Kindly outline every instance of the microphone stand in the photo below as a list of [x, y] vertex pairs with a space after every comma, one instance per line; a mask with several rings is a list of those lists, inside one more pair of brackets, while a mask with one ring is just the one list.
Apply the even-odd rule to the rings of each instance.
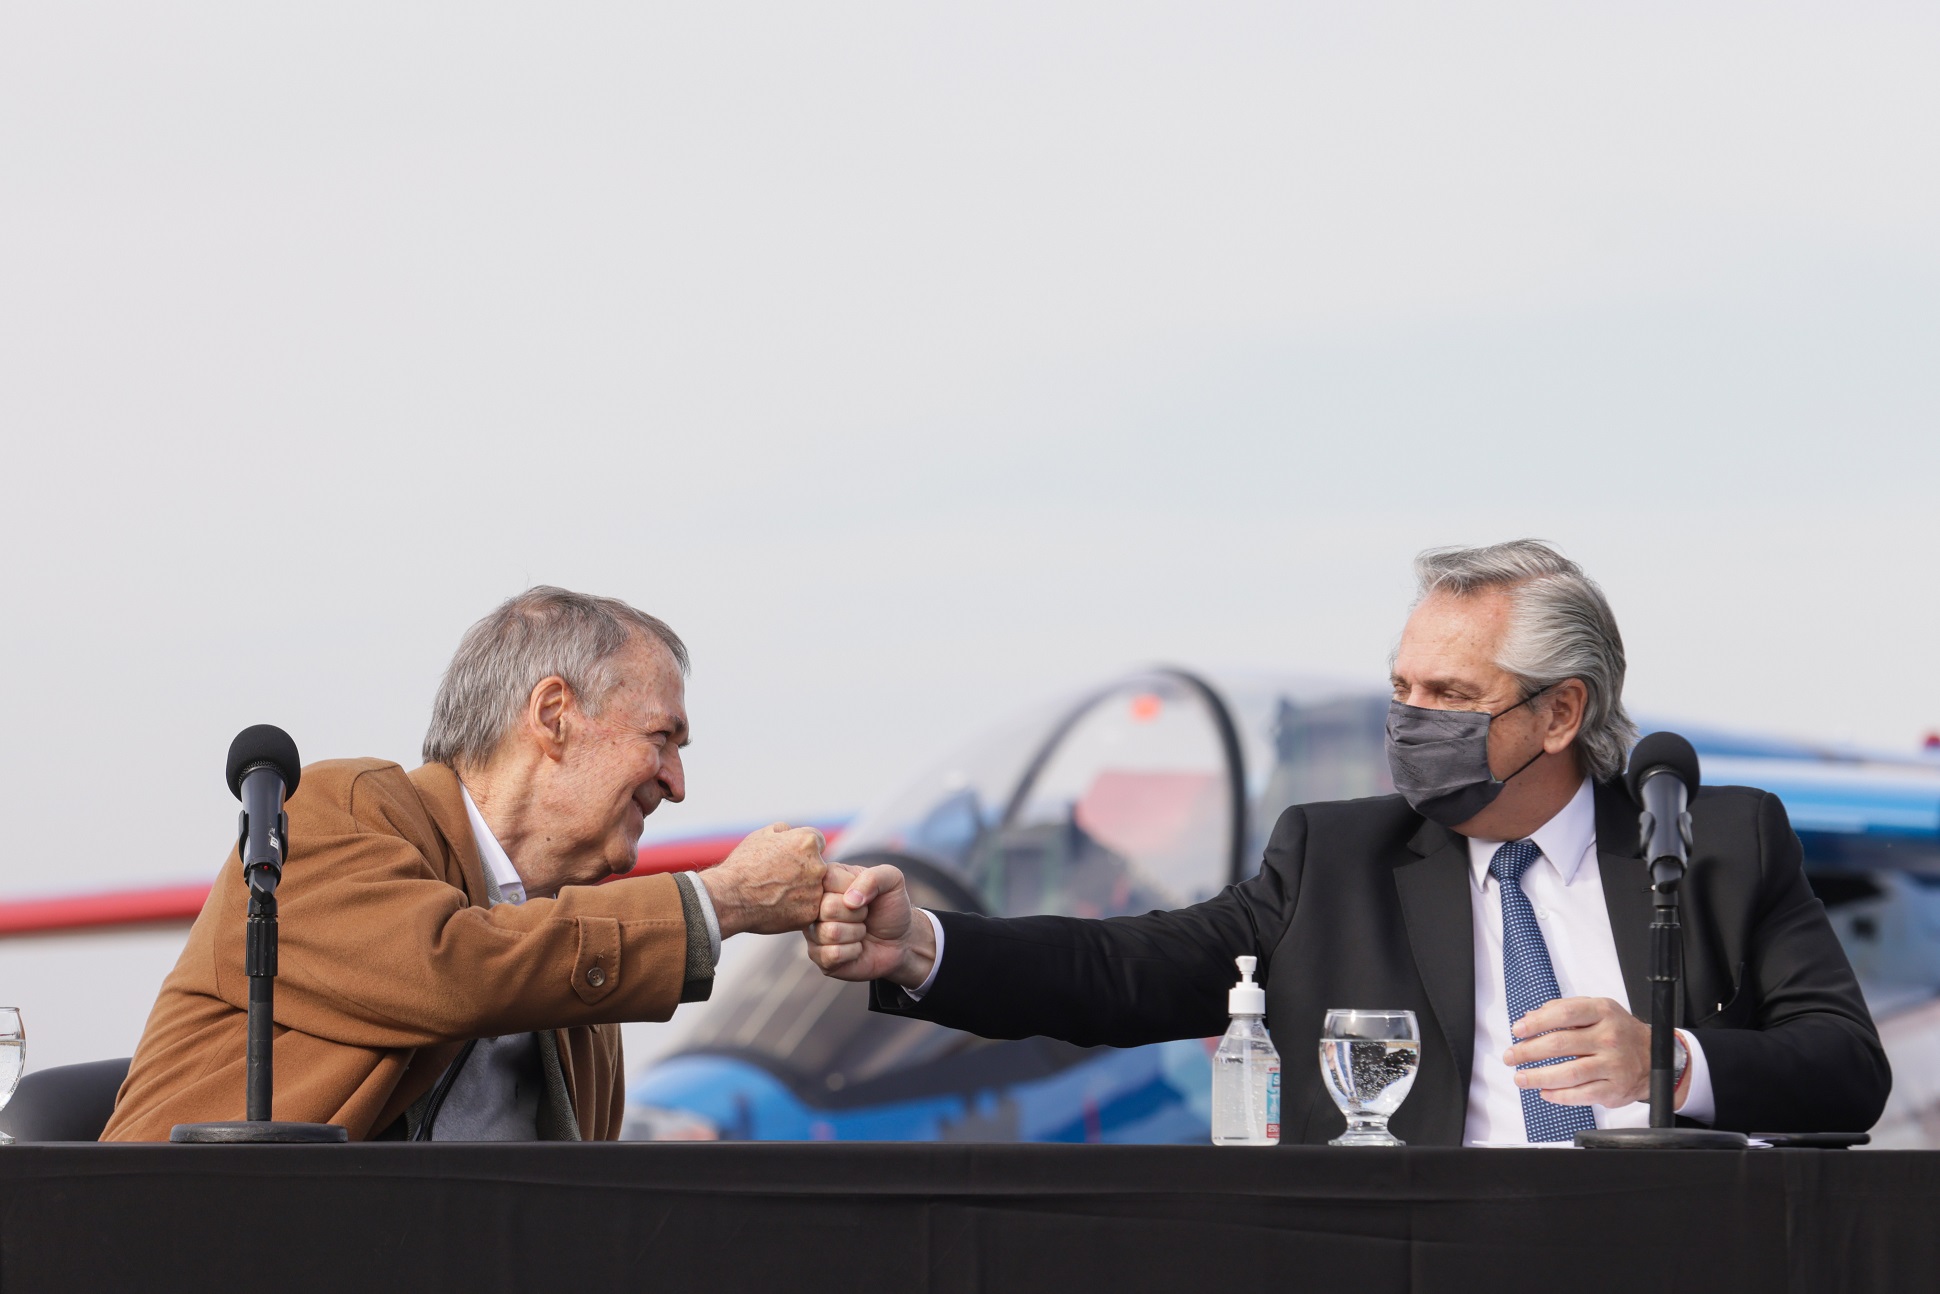
[[1697, 1127], [1675, 1127], [1675, 1021], [1682, 967], [1679, 889], [1687, 868], [1684, 852], [1690, 845], [1689, 812], [1681, 813], [1675, 826], [1684, 849], [1658, 846], [1652, 813], [1644, 811], [1640, 830], [1648, 853], [1658, 854], [1649, 864], [1652, 894], [1651, 957], [1650, 1125], [1645, 1128], [1594, 1129], [1576, 1133], [1575, 1145], [1586, 1148], [1675, 1149], [1747, 1149], [1749, 1139], [1742, 1133]]
[[259, 869], [251, 873], [249, 910], [246, 925], [246, 972], [249, 982], [246, 1053], [246, 1119], [257, 1123], [271, 1121], [273, 1086], [273, 1046], [274, 992], [278, 945], [277, 904], [273, 884], [259, 884], [267, 870]]
[[249, 890], [245, 959], [249, 988], [247, 1023], [245, 1120], [174, 1125], [169, 1141], [180, 1144], [341, 1143], [348, 1141], [347, 1129], [340, 1125], [276, 1120], [272, 1119], [274, 986], [277, 969], [278, 933], [276, 891], [287, 852], [288, 820], [280, 805], [284, 785], [279, 777], [245, 776], [238, 846]]

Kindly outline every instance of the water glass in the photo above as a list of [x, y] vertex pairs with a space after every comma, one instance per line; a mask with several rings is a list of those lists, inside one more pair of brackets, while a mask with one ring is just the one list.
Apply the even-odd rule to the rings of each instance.
[[1419, 1065], [1420, 1037], [1416, 1015], [1410, 1010], [1330, 1009], [1326, 1014], [1319, 1049], [1323, 1081], [1348, 1122], [1345, 1133], [1328, 1144], [1336, 1146], [1400, 1146], [1405, 1144], [1388, 1131], [1387, 1123], [1411, 1089]]
[[[25, 1031], [20, 1011], [15, 1007], [0, 1008], [0, 1110], [11, 1100], [24, 1066]], [[14, 1144], [14, 1138], [0, 1130], [0, 1145]]]

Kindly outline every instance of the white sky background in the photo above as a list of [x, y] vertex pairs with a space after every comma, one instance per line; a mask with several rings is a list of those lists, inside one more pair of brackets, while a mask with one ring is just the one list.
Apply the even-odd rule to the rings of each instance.
[[649, 824], [656, 835], [853, 809], [1018, 702], [1140, 662], [1251, 663], [1381, 679], [1419, 547], [1541, 534], [1582, 560], [1610, 591], [1632, 648], [1632, 705], [1654, 714], [1910, 750], [1940, 716], [1933, 674], [1940, 453], [1940, 18], [1931, 6], [1622, 4], [414, 5], [10, 5], [0, 17], [0, 555], [6, 579], [3, 896], [201, 877], [214, 870], [235, 821], [220, 763], [238, 727], [278, 721], [310, 758], [381, 753], [413, 764], [436, 679], [463, 628], [505, 595], [541, 580], [622, 596], [669, 619], [693, 646], [691, 795]]

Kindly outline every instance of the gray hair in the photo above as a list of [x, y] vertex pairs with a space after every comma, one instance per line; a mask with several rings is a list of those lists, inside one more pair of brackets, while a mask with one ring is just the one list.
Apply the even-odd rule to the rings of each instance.
[[467, 630], [439, 686], [422, 751], [424, 762], [474, 766], [488, 759], [517, 724], [535, 685], [552, 675], [564, 679], [587, 714], [597, 714], [619, 679], [614, 661], [637, 634], [664, 643], [685, 676], [690, 666], [686, 646], [666, 623], [619, 600], [540, 585], [509, 599]]
[[1437, 592], [1463, 597], [1488, 589], [1505, 589], [1511, 600], [1510, 624], [1495, 664], [1513, 676], [1528, 695], [1572, 678], [1582, 681], [1588, 697], [1576, 744], [1591, 779], [1605, 782], [1621, 771], [1639, 732], [1622, 705], [1626, 658], [1617, 622], [1601, 589], [1575, 564], [1541, 541], [1526, 539], [1477, 548], [1448, 547], [1423, 551], [1415, 560], [1419, 601]]

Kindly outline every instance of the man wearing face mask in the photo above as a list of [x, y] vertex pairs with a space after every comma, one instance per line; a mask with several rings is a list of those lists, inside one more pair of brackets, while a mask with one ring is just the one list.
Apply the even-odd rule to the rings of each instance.
[[[1221, 1033], [1237, 955], [1258, 957], [1270, 1028], [1285, 1059], [1282, 1141], [1324, 1143], [1342, 1127], [1311, 1056], [1328, 1007], [1412, 1008], [1422, 1024], [1422, 1060], [1414, 1089], [1390, 1125], [1405, 1142], [1434, 1145], [1568, 1142], [1580, 1129], [1647, 1125], [1648, 1051], [1648, 884], [1638, 853], [1638, 813], [1617, 779], [1637, 732], [1621, 705], [1626, 657], [1604, 594], [1574, 563], [1534, 540], [1480, 548], [1432, 550], [1416, 560], [1419, 594], [1393, 661], [1387, 749], [1397, 795], [1290, 807], [1275, 825], [1258, 875], [1193, 908], [1101, 920], [1041, 916], [1005, 920], [913, 909], [896, 868], [831, 868], [819, 922], [806, 932], [814, 961], [835, 978], [872, 981], [873, 1006], [1001, 1039], [1045, 1034], [1083, 1045], [1128, 1046]], [[1684, 975], [1676, 1103], [1681, 1119], [1739, 1131], [1865, 1130], [1878, 1118], [1891, 1084], [1887, 1062], [1850, 966], [1802, 872], [1800, 845], [1777, 798], [1751, 788], [1703, 788], [1690, 807], [1695, 843], [1683, 895]]]

